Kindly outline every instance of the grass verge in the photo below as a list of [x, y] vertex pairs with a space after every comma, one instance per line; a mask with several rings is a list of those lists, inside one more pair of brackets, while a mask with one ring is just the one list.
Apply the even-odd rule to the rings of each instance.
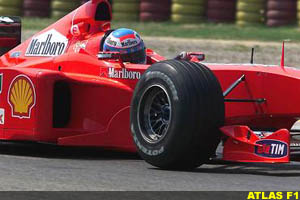
[[[156, 23], [125, 22], [114, 22], [113, 20], [112, 25], [113, 28], [125, 27], [133, 29], [140, 33], [143, 36], [171, 37], [190, 38], [211, 39], [234, 40], [245, 40], [268, 41], [280, 41], [288, 39], [294, 42], [300, 42], [300, 29], [295, 26], [290, 26], [275, 28], [270, 28], [262, 25], [245, 27], [239, 27], [233, 24], [214, 24], [210, 23], [188, 24], [175, 24], [170, 22]], [[23, 30], [41, 30], [56, 21], [52, 19], [24, 18], [23, 19]]]

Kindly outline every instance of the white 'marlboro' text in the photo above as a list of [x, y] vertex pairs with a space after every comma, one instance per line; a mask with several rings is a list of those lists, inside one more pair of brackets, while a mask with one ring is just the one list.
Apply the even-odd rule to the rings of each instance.
[[55, 30], [51, 30], [37, 37], [34, 37], [31, 41], [27, 49], [25, 56], [58, 56], [63, 54], [67, 48], [68, 42], [67, 38], [56, 31]]
[[129, 71], [124, 68], [123, 68], [120, 70], [116, 70], [116, 69], [111, 67], [110, 69], [109, 67], [109, 72], [108, 74], [109, 78], [113, 78], [126, 79], [139, 79], [141, 78], [141, 74], [140, 72], [130, 71]]

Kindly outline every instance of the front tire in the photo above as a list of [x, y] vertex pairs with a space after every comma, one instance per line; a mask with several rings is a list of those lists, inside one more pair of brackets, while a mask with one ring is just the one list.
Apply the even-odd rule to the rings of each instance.
[[147, 69], [136, 86], [132, 101], [131, 110], [131, 129], [136, 146], [141, 157], [147, 162], [154, 166], [165, 169], [192, 169], [199, 166], [208, 160], [215, 152], [216, 148], [220, 141], [220, 136], [219, 127], [223, 125], [224, 121], [224, 101], [222, 91], [219, 82], [212, 72], [202, 64], [176, 60], [169, 60], [156, 63]]

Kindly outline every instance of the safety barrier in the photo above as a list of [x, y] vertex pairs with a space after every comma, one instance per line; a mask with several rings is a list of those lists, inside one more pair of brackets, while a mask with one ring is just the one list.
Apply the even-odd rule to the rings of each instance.
[[238, 25], [242, 26], [256, 24], [260, 24], [264, 23], [265, 2], [264, 0], [238, 0], [237, 3], [236, 23]]
[[[296, 23], [297, 19], [300, 27], [300, 0], [108, 0], [112, 4], [113, 20], [120, 21], [171, 21], [177, 23], [199, 23], [206, 21], [218, 23], [231, 22], [236, 22], [236, 24], [244, 26], [248, 25], [265, 24], [268, 26], [282, 26]], [[88, 0], [0, 0], [0, 15], [19, 16], [25, 16], [61, 18]]]
[[90, 0], [82, 0], [81, 3], [82, 4], [83, 4], [89, 1]]
[[80, 5], [80, 1], [78, 0], [52, 0], [51, 5], [51, 17], [54, 18], [60, 18], [64, 16], [75, 9]]
[[139, 14], [140, 0], [114, 0], [113, 3], [112, 7], [113, 11], [113, 18], [114, 20], [123, 21], [138, 21], [139, 17]]
[[297, 3], [297, 14], [298, 26], [300, 26], [300, 0], [298, 0]]
[[171, 20], [176, 23], [198, 23], [202, 21], [203, 21], [205, 13], [206, 1], [207, 0], [172, 0], [171, 15]]
[[141, 0], [140, 7], [140, 20], [143, 21], [165, 21], [169, 20], [170, 16], [171, 2], [171, 0]]
[[295, 23], [297, 18], [297, 1], [295, 0], [268, 0], [267, 5], [267, 15], [266, 13], [267, 20], [266, 25], [269, 26], [281, 26]]
[[50, 0], [42, 0], [44, 1], [38, 0], [24, 0], [23, 3], [23, 14], [24, 16], [35, 17], [49, 17], [50, 15]]
[[227, 1], [221, 0], [209, 0], [207, 3], [207, 17], [208, 21], [213, 22], [218, 22], [216, 23], [223, 22], [234, 22], [235, 18], [236, 8], [236, 0], [225, 0]]
[[20, 16], [22, 13], [22, 6], [23, 0], [0, 0], [0, 15], [5, 15], [16, 16]]

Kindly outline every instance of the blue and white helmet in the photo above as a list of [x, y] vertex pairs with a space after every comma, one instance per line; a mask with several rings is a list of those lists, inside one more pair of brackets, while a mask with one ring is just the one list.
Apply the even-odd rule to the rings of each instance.
[[130, 29], [125, 28], [121, 28], [116, 30], [109, 34], [109, 36], [105, 39], [103, 47], [104, 52], [105, 51], [120, 52], [122, 58], [124, 62], [129, 62], [137, 64], [145, 64], [146, 62], [146, 51], [144, 43], [138, 33]]

